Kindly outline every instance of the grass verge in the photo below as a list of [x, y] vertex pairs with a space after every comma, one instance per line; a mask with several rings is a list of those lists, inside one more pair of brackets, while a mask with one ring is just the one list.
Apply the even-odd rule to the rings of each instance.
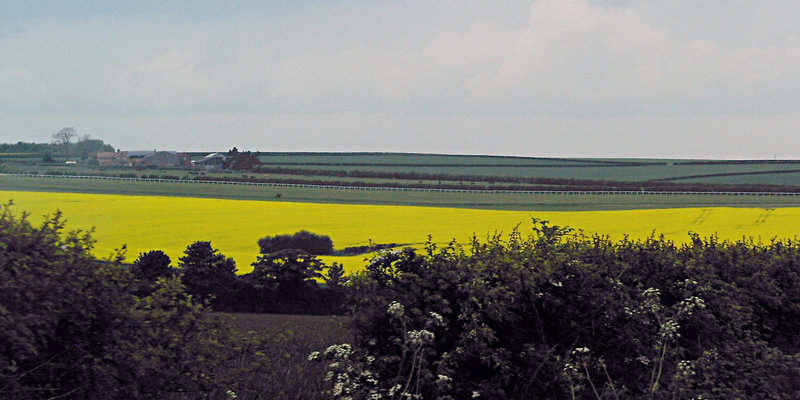
[[[324, 381], [325, 365], [321, 363], [309, 362], [306, 357], [313, 351], [324, 350], [328, 345], [351, 342], [351, 334], [346, 325], [347, 319], [343, 317], [326, 316], [212, 313], [212, 318], [227, 323], [239, 334], [260, 338], [264, 344], [263, 352], [271, 361], [273, 367], [264, 375], [251, 380], [256, 383], [249, 388], [238, 389], [236, 400], [267, 399], [290, 399], [305, 400], [328, 399], [324, 392], [330, 386]], [[248, 359], [243, 359], [239, 362], [248, 363]]]

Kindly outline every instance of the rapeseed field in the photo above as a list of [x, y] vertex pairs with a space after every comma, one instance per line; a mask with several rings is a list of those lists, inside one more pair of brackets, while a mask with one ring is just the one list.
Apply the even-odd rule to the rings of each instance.
[[[766, 240], [773, 238], [796, 238], [800, 224], [800, 208], [686, 208], [643, 210], [556, 212], [482, 210], [426, 207], [295, 203], [290, 202], [229, 200], [174, 197], [0, 191], [0, 203], [13, 199], [15, 212], [29, 211], [33, 221], [41, 221], [43, 215], [62, 210], [68, 229], [95, 229], [95, 255], [104, 258], [124, 244], [128, 247], [127, 261], [133, 261], [139, 253], [158, 249], [168, 254], [176, 265], [186, 246], [197, 240], [209, 241], [222, 253], [235, 259], [240, 274], [249, 272], [258, 254], [257, 240], [262, 237], [305, 230], [330, 236], [337, 249], [374, 243], [395, 243], [419, 246], [431, 235], [434, 242], [447, 243], [454, 239], [466, 245], [474, 234], [481, 239], [495, 233], [508, 233], [517, 225], [524, 235], [531, 230], [531, 218], [548, 220], [552, 224], [580, 229], [589, 234], [599, 233], [617, 239], [627, 235], [632, 238], [645, 238], [654, 232], [680, 243], [688, 241], [690, 231], [705, 236], [716, 234], [722, 239], [740, 239], [744, 237]], [[350, 272], [363, 268], [365, 256], [349, 257], [322, 257], [327, 263], [338, 261]]]

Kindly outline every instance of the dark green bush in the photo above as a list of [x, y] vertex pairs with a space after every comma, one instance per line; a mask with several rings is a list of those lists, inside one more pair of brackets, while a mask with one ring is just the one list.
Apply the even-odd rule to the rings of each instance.
[[167, 278], [175, 275], [177, 271], [170, 266], [172, 260], [163, 251], [157, 250], [153, 250], [145, 253], [141, 253], [131, 266], [130, 271], [135, 279], [143, 280], [153, 284], [158, 278]]
[[319, 235], [306, 231], [301, 231], [291, 235], [277, 235], [273, 237], [268, 236], [258, 240], [261, 254], [267, 254], [283, 250], [291, 250], [289, 249], [301, 250], [314, 255], [329, 255], [333, 254], [333, 243], [329, 236]]
[[[233, 300], [229, 304], [234, 305], [229, 310], [279, 313], [310, 314], [339, 314], [343, 313], [344, 290], [343, 286], [344, 272], [341, 266], [335, 263], [329, 269], [315, 256], [300, 250], [289, 249], [261, 255], [255, 263], [253, 272], [242, 277], [237, 295], [238, 300]], [[319, 278], [327, 284], [322, 288], [318, 283]], [[328, 273], [323, 277], [322, 270], [326, 268]]]
[[[134, 280], [129, 272], [113, 263], [99, 263], [90, 254], [93, 242], [89, 232], [63, 233], [63, 224], [59, 213], [49, 217], [40, 227], [34, 227], [25, 216], [15, 218], [7, 206], [0, 206], [0, 399], [160, 399], [176, 393], [184, 393], [192, 397], [225, 398], [228, 390], [245, 391], [248, 377], [257, 377], [256, 371], [264, 365], [257, 356], [258, 343], [246, 340], [234, 340], [229, 332], [206, 319], [204, 308], [189, 297], [177, 279], [158, 279], [151, 295], [144, 297], [134, 295]], [[234, 361], [243, 355], [250, 358], [246, 371]]]
[[588, 237], [536, 220], [534, 233], [525, 239], [516, 231], [508, 238], [492, 237], [484, 243], [475, 240], [468, 249], [452, 244], [441, 249], [431, 243], [423, 253], [410, 249], [386, 252], [373, 259], [364, 275], [354, 281], [351, 298], [356, 339], [354, 345], [334, 346], [318, 356], [338, 361], [331, 366], [334, 397], [366, 398], [375, 394], [429, 398], [458, 399], [479, 396], [484, 399], [577, 398], [731, 398], [800, 399], [800, 360], [798, 353], [800, 245], [791, 241], [774, 241], [768, 244], [748, 242], [722, 242], [693, 235], [691, 244], [679, 247], [664, 238], [615, 242], [602, 237]]
[[317, 287], [316, 279], [322, 277], [323, 264], [317, 257], [301, 250], [287, 249], [260, 255], [257, 261], [253, 264], [254, 268], [253, 272], [247, 278], [255, 284], [262, 287], [274, 287], [286, 294], [295, 294], [309, 287]]
[[180, 279], [186, 287], [187, 292], [206, 300], [223, 294], [232, 284], [236, 277], [236, 267], [233, 259], [225, 256], [211, 246], [210, 241], [197, 241], [186, 247], [188, 248], [184, 251], [184, 256], [179, 259]]

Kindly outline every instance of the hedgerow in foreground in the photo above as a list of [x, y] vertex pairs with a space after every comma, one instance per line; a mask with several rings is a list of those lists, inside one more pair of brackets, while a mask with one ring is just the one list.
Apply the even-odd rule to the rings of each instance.
[[373, 259], [365, 273], [354, 281], [351, 299], [356, 338], [353, 344], [335, 345], [308, 358], [328, 361], [331, 392], [334, 398], [515, 399], [684, 399], [717, 398], [800, 399], [800, 245], [793, 241], [773, 241], [767, 244], [748, 241], [726, 242], [691, 235], [691, 243], [679, 247], [664, 238], [614, 242], [602, 237], [589, 237], [536, 220], [533, 234], [526, 238], [515, 231], [508, 238], [492, 237], [483, 243], [476, 240], [467, 248], [454, 244], [440, 248], [431, 243], [422, 254], [412, 249], [386, 252]]
[[[193, 397], [228, 398], [228, 392], [245, 393], [267, 363], [259, 355], [259, 342], [240, 338], [206, 318], [204, 308], [187, 295], [178, 279], [161, 279], [156, 282], [151, 294], [141, 297], [134, 295], [137, 287], [130, 273], [112, 262], [100, 263], [89, 254], [93, 243], [90, 232], [63, 233], [63, 221], [57, 212], [38, 227], [31, 226], [24, 214], [20, 219], [11, 214], [9, 205], [0, 206], [0, 399], [164, 399], [177, 394]], [[243, 356], [250, 361], [245, 367], [236, 363]]]

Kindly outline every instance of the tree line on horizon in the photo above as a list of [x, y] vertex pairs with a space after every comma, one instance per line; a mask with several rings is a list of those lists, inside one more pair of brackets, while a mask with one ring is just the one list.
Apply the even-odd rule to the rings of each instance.
[[[63, 156], [77, 156], [84, 160], [88, 159], [90, 155], [99, 152], [111, 152], [116, 151], [114, 147], [99, 139], [93, 139], [88, 135], [79, 136], [76, 129], [72, 127], [66, 127], [53, 134], [51, 143], [39, 143], [19, 141], [15, 143], [0, 143], [0, 153], [29, 155], [33, 154], [41, 156], [42, 162], [52, 162], [54, 155], [59, 154]], [[73, 144], [73, 139], [77, 140]]]

